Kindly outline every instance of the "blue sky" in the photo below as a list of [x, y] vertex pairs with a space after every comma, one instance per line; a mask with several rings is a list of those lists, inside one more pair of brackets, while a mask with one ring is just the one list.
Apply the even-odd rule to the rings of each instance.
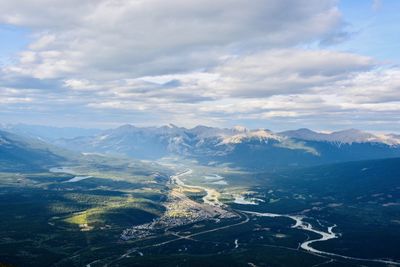
[[341, 1], [339, 7], [345, 19], [349, 24], [349, 28], [355, 34], [347, 41], [337, 46], [338, 49], [346, 50], [371, 56], [381, 60], [396, 64], [400, 64], [400, 54], [398, 51], [400, 40], [400, 29], [399, 25], [400, 17], [400, 2], [395, 0], [383, 0], [379, 1], [365, 1]]
[[318, 130], [332, 130], [355, 128], [380, 132], [400, 132], [400, 54], [399, 1], [393, 0], [358, 1], [312, 0], [259, 0], [249, 1], [208, 0], [192, 1], [176, 0], [120, 1], [116, 0], [82, 1], [74, 0], [68, 1], [28, 0], [23, 2], [0, 1], [0, 123], [19, 123], [105, 128], [127, 123], [138, 125], [158, 125], [171, 123], [189, 127], [199, 124], [228, 127], [236, 125], [277, 130], [307, 127]]
[[0, 38], [1, 42], [0, 49], [0, 56], [1, 64], [4, 65], [12, 63], [13, 59], [18, 56], [16, 54], [26, 48], [29, 42], [29, 31], [26, 30], [20, 27], [16, 27], [4, 24], [0, 25]]

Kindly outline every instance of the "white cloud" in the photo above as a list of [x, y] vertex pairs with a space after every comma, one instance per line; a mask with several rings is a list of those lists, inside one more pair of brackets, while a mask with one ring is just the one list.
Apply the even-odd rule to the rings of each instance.
[[257, 0], [251, 1], [239, 0], [234, 2], [226, 0], [216, 1], [211, 0], [191, 1], [179, 0], [165, 1], [159, 0], [135, 1], [104, 0], [100, 1], [58, 1], [38, 0], [20, 2], [0, 1], [0, 22], [31, 28], [37, 38], [28, 48], [34, 61], [23, 61], [12, 70], [42, 78], [51, 78], [72, 75], [82, 78], [102, 78], [112, 76], [139, 76], [191, 71], [217, 65], [225, 56], [261, 48], [291, 46], [317, 39], [336, 30], [341, 22], [341, 16], [335, 5], [336, 1], [300, 0]]
[[373, 62], [371, 58], [348, 53], [318, 50], [281, 49], [258, 53], [247, 56], [235, 58], [218, 67], [216, 70], [223, 79], [224, 83], [220, 85], [221, 89], [231, 95], [246, 97], [261, 97], [277, 94], [298, 93], [346, 79], [355, 73], [369, 69], [373, 66]]
[[348, 95], [352, 102], [357, 103], [382, 103], [396, 101], [400, 101], [400, 68], [384, 68], [366, 72], [361, 72], [351, 79], [338, 82], [337, 86], [344, 94]]
[[0, 105], [11, 114], [15, 110], [25, 108], [39, 116], [53, 114], [75, 116], [89, 121], [100, 120], [147, 123], [172, 122], [179, 124], [234, 124], [247, 121], [251, 124], [278, 123], [285, 125], [329, 124], [348, 125], [357, 117], [358, 123], [392, 124], [399, 120], [400, 82], [400, 68], [383, 66], [371, 58], [353, 53], [324, 49], [315, 44], [345, 40], [348, 33], [343, 32], [343, 22], [336, 1], [304, 0], [256, 0], [252, 1], [204, 0], [197, 1], [173, 0], [140, 0], [124, 1], [120, 0], [76, 1], [27, 0], [23, 1], [0, 1], [0, 22], [26, 28], [32, 32], [32, 41], [26, 49], [19, 54], [16, 63], [7, 65], [0, 70]]

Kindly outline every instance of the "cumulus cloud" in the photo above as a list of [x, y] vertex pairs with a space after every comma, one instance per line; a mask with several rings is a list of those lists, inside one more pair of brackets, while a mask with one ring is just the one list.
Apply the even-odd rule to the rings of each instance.
[[173, 0], [130, 0], [68, 1], [28, 0], [24, 1], [0, 1], [0, 23], [26, 28], [31, 32], [29, 45], [19, 53], [14, 63], [5, 65], [0, 71], [0, 104], [3, 111], [0, 118], [11, 118], [27, 111], [35, 118], [64, 117], [72, 123], [79, 113], [80, 120], [100, 124], [133, 122], [146, 124], [175, 123], [193, 126], [198, 123], [220, 125], [245, 123], [251, 126], [269, 124], [281, 127], [316, 125], [347, 125], [356, 117], [358, 122], [365, 126], [368, 122], [387, 126], [398, 120], [400, 96], [400, 68], [385, 66], [369, 57], [348, 52], [335, 51], [334, 45], [346, 40], [351, 34], [345, 30], [343, 20], [335, 0], [257, 0], [251, 1], [205, 0], [195, 1]]
[[111, 0], [93, 1], [53, 1], [43, 0], [18, 2], [0, 1], [0, 21], [4, 23], [31, 28], [36, 38], [27, 51], [21, 53], [20, 63], [11, 70], [41, 78], [52, 78], [67, 75], [90, 77], [119, 76], [125, 75], [135, 76], [154, 75], [188, 71], [205, 68], [216, 65], [226, 56], [236, 52], [270, 47], [289, 46], [312, 40], [317, 40], [320, 36], [334, 31], [342, 19], [335, 5], [335, 1], [302, 0], [298, 1], [289, 0], [251, 1], [240, 0], [234, 2], [226, 0], [218, 1], [208, 0], [194, 1], [174, 0], [170, 1], [154, 0], [142, 1], [138, 0], [128, 1]]
[[235, 96], [254, 97], [259, 97], [277, 94], [298, 93], [346, 79], [355, 73], [372, 68], [373, 62], [370, 58], [353, 54], [320, 50], [310, 50], [286, 49], [284, 50], [274, 50], [233, 59], [218, 67], [216, 71], [222, 76], [226, 83], [221, 85], [222, 90], [226, 91]]
[[351, 79], [341, 81], [337, 83], [338, 88], [346, 92], [345, 94], [349, 95], [354, 103], [383, 103], [396, 101], [400, 101], [400, 69], [395, 67], [391, 68], [378, 69], [374, 71], [364, 72], [359, 73]]

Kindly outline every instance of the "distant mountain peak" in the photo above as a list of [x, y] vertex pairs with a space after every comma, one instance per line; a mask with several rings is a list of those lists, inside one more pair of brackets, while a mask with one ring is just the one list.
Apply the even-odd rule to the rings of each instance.
[[381, 142], [381, 140], [376, 136], [370, 133], [364, 132], [360, 130], [352, 128], [340, 131], [332, 132], [332, 133], [328, 135], [330, 137], [331, 141], [334, 141], [346, 143], [353, 143], [374, 142]]
[[247, 130], [246, 128], [246, 131], [242, 131], [238, 133], [231, 136], [226, 136], [228, 137], [223, 138], [222, 143], [225, 144], [237, 144], [242, 142], [246, 140], [256, 139], [260, 141], [269, 139], [273, 139], [278, 141], [282, 140], [282, 137], [277, 135], [272, 132], [268, 130], [263, 129], [253, 130]]
[[305, 140], [319, 140], [326, 134], [319, 133], [311, 130], [307, 128], [302, 128], [295, 130], [291, 130], [279, 133], [282, 136], [298, 139]]
[[246, 127], [238, 125], [237, 125], [233, 127], [233, 131], [234, 130], [238, 132], [247, 132], [250, 130], [246, 128]]
[[174, 124], [170, 123], [164, 126], [170, 128], [172, 129], [177, 128], [180, 128]]
[[373, 135], [371, 134], [358, 129], [352, 128], [348, 128], [350, 129], [339, 130], [341, 131], [335, 131], [330, 134], [346, 134], [363, 135]]
[[117, 129], [127, 130], [129, 129], [133, 129], [137, 128], [133, 125], [131, 124], [126, 124], [122, 125], [116, 128]]
[[389, 145], [400, 145], [400, 138], [398, 138], [394, 135], [377, 135], [353, 128], [327, 133], [316, 132], [305, 128], [301, 128], [301, 129], [289, 131], [282, 132], [279, 134], [291, 138], [309, 141], [320, 141], [331, 142], [341, 144], [364, 143], [381, 143]]
[[308, 133], [317, 133], [317, 132], [307, 128], [298, 128], [300, 129], [296, 130], [297, 132]]

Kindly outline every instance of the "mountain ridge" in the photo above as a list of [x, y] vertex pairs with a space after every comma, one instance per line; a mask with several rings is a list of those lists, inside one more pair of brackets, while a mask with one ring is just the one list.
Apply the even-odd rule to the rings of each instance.
[[187, 128], [170, 125], [158, 127], [139, 127], [131, 125], [123, 125], [119, 127], [103, 131], [94, 136], [78, 137], [71, 139], [58, 139], [54, 144], [62, 147], [80, 151], [122, 155], [142, 159], [158, 159], [172, 154], [195, 159], [207, 164], [214, 162], [234, 164], [238, 166], [265, 167], [307, 165], [314, 165], [339, 162], [350, 160], [361, 160], [400, 156], [400, 140], [394, 135], [383, 135], [379, 136], [358, 130], [352, 129], [328, 133], [318, 133], [305, 128], [297, 130], [276, 133], [267, 129], [248, 129], [243, 127], [225, 128], [202, 126]]

